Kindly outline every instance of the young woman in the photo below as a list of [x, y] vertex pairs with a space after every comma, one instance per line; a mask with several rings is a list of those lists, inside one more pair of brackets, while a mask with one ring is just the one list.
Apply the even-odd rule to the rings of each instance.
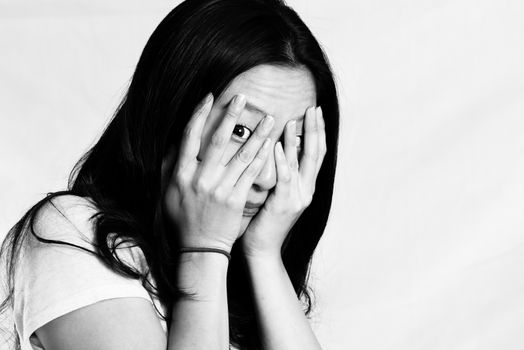
[[144, 48], [126, 95], [102, 136], [73, 169], [67, 191], [51, 193], [33, 206], [11, 230], [1, 248], [7, 274], [8, 297], [3, 304], [4, 312], [13, 307], [15, 335], [22, 349], [60, 350], [65, 349], [223, 349], [229, 346], [239, 349], [320, 349], [307, 320], [312, 304], [307, 283], [311, 257], [325, 227], [330, 209], [335, 171], [339, 116], [337, 95], [332, 73], [321, 47], [296, 13], [279, 0], [187, 0], [175, 8], [159, 25]]

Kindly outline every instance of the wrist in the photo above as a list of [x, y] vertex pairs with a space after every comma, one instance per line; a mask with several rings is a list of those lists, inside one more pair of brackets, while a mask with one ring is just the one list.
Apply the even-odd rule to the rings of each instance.
[[[253, 247], [257, 244], [252, 244], [248, 241], [244, 235], [240, 240], [241, 247], [240, 252], [244, 259], [249, 260], [265, 259], [274, 260], [281, 259], [281, 247], [277, 246], [271, 247], [267, 245], [260, 245], [259, 248]], [[260, 246], [265, 246], [262, 249]]]
[[196, 268], [204, 270], [213, 269], [216, 263], [216, 266], [219, 270], [221, 265], [225, 264], [226, 268], [229, 263], [229, 259], [225, 254], [217, 252], [211, 251], [185, 251], [183, 252], [179, 252], [178, 257], [178, 261], [181, 266], [191, 266], [191, 268]]
[[179, 254], [191, 252], [213, 252], [221, 254], [225, 256], [230, 260], [231, 256], [230, 252], [223, 249], [206, 247], [183, 247], [178, 250]]
[[192, 248], [199, 247], [214, 248], [222, 250], [230, 253], [232, 249], [233, 244], [228, 242], [215, 240], [207, 240], [200, 238], [196, 239], [192, 238], [185, 238], [178, 240], [178, 244], [180, 248]]
[[283, 263], [282, 257], [280, 251], [259, 251], [257, 252], [244, 252], [243, 255], [245, 260], [248, 265], [254, 264], [275, 263]]
[[273, 254], [266, 255], [258, 255], [244, 256], [245, 260], [245, 269], [246, 273], [250, 276], [251, 283], [260, 283], [260, 281], [267, 281], [262, 283], [265, 284], [270, 279], [282, 273], [287, 273], [281, 256]]
[[222, 297], [222, 294], [225, 293], [226, 285], [227, 271], [229, 264], [228, 258], [222, 254], [214, 252], [185, 252], [178, 255], [178, 260], [179, 264], [178, 266], [177, 287], [184, 292], [194, 294], [194, 299], [199, 300], [215, 300]]

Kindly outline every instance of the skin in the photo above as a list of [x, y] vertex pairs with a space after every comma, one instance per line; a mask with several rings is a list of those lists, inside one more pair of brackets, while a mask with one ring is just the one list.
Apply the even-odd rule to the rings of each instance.
[[[236, 239], [241, 238], [251, 282], [263, 349], [318, 350], [320, 346], [303, 312], [280, 256], [281, 245], [290, 228], [311, 200], [317, 175], [325, 153], [325, 137], [321, 109], [309, 108], [316, 105], [314, 84], [309, 71], [302, 69], [294, 69], [263, 65], [254, 68], [237, 77], [215, 102], [212, 98], [198, 106], [185, 131], [180, 150], [168, 152], [163, 165], [164, 180], [169, 182], [163, 198], [169, 217], [181, 226], [181, 246], [209, 246], [229, 250]], [[120, 297], [97, 302], [70, 312], [49, 322], [35, 332], [47, 350], [79, 349], [122, 350], [155, 349], [225, 349], [229, 342], [228, 315], [226, 279], [229, 261], [224, 255], [193, 252], [180, 254], [178, 287], [194, 293], [195, 297], [178, 299], [172, 310], [173, 322], [166, 338], [151, 303], [143, 298]], [[274, 124], [263, 132], [259, 125], [264, 115], [245, 108], [242, 103], [235, 108], [231, 99], [243, 93], [247, 100], [274, 116]], [[254, 132], [247, 142], [232, 133], [238, 123], [246, 124]], [[256, 216], [243, 216], [246, 201], [265, 202]], [[297, 158], [295, 129], [299, 135], [304, 135], [302, 157]], [[279, 154], [279, 139], [284, 140], [284, 152]], [[298, 118], [298, 127], [289, 124]], [[241, 148], [247, 151], [239, 158]], [[266, 147], [261, 147], [269, 137]], [[172, 175], [166, 171], [173, 168]]]
[[[304, 210], [311, 202], [319, 169], [326, 151], [324, 125], [321, 108], [315, 108], [315, 89], [310, 72], [304, 69], [294, 69], [263, 65], [254, 68], [237, 77], [214, 104], [209, 98], [196, 111], [185, 130], [173, 176], [165, 195], [167, 212], [181, 229], [181, 245], [185, 247], [216, 247], [229, 251], [236, 240], [240, 237], [247, 268], [249, 272], [262, 344], [264, 349], [321, 349], [319, 344], [304, 314], [281, 258], [281, 246], [290, 229]], [[169, 333], [168, 349], [193, 348], [195, 339], [200, 339], [198, 345], [207, 348], [224, 348], [228, 342], [227, 296], [226, 281], [228, 262], [223, 255], [198, 252], [180, 254], [178, 287], [197, 296], [177, 302], [173, 310], [173, 318], [186, 321], [173, 323]], [[246, 215], [245, 202], [264, 203], [255, 215]], [[297, 135], [304, 135], [303, 150], [299, 158]], [[255, 105], [266, 112], [255, 112], [250, 105]], [[198, 324], [198, 328], [187, 328], [187, 324]], [[245, 124], [253, 133], [244, 130], [241, 124]], [[265, 129], [262, 118], [270, 123]], [[270, 113], [274, 118], [263, 117]]]
[[[168, 215], [181, 229], [180, 244], [187, 247], [202, 246], [221, 248], [230, 251], [234, 242], [246, 232], [248, 236], [241, 241], [247, 254], [264, 253], [278, 253], [288, 231], [311, 201], [316, 177], [325, 152], [325, 136], [319, 132], [323, 126], [321, 108], [315, 108], [316, 96], [314, 81], [309, 70], [299, 67], [293, 68], [269, 65], [260, 65], [236, 77], [216, 101], [205, 100], [196, 109], [186, 128], [172, 176], [164, 196]], [[247, 208], [240, 212], [238, 206], [244, 207], [246, 202], [259, 205], [260, 209], [255, 216]], [[165, 160], [165, 164], [173, 163], [175, 155], [172, 151]], [[263, 119], [269, 119], [269, 128], [263, 129]], [[268, 230], [273, 233], [272, 237], [262, 237]], [[298, 155], [303, 146], [303, 153], [299, 163]], [[235, 104], [235, 96], [239, 97], [240, 104]]]
[[[316, 94], [314, 82], [310, 72], [304, 69], [296, 69], [284, 68], [268, 65], [261, 65], [237, 76], [214, 104], [203, 132], [203, 146], [199, 154], [200, 158], [210, 144], [212, 132], [220, 121], [225, 109], [232, 98], [238, 94], [244, 94], [249, 102], [267, 113], [262, 113], [246, 107], [240, 117], [238, 122], [247, 126], [251, 131], [255, 130], [257, 124], [267, 114], [275, 118], [275, 124], [269, 136], [271, 140], [270, 147], [274, 149], [276, 142], [283, 136], [284, 128], [289, 121], [296, 120], [297, 136], [304, 135], [302, 130], [306, 108], [316, 105]], [[268, 197], [269, 193], [277, 184], [277, 175], [275, 159], [275, 152], [270, 152], [269, 157], [254, 182], [249, 193], [247, 201], [253, 203], [264, 202]], [[245, 135], [234, 135], [226, 149], [224, 155], [225, 159], [231, 159], [243, 144]], [[243, 216], [240, 233], [244, 232], [253, 218], [248, 216]]]

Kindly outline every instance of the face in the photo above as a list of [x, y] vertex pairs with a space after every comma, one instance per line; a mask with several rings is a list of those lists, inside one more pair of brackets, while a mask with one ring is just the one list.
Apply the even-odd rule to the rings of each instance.
[[[230, 140], [225, 152], [226, 159], [231, 159], [246, 141], [254, 130], [259, 121], [267, 114], [271, 115], [275, 121], [274, 126], [269, 136], [271, 139], [270, 150], [274, 149], [275, 144], [283, 137], [284, 128], [289, 121], [296, 119], [297, 135], [302, 138], [304, 117], [307, 107], [316, 106], [316, 94], [314, 81], [312, 75], [307, 69], [297, 68], [287, 68], [270, 65], [260, 65], [249, 70], [236, 77], [214, 103], [204, 128], [199, 158], [201, 158], [209, 144], [212, 134], [224, 116], [227, 106], [235, 95], [240, 93], [246, 96], [246, 105], [234, 129]], [[248, 196], [246, 205], [263, 203], [271, 190], [275, 187], [277, 178], [274, 152], [270, 152], [267, 160], [251, 188]], [[242, 221], [241, 232], [244, 232], [253, 216], [245, 209]]]

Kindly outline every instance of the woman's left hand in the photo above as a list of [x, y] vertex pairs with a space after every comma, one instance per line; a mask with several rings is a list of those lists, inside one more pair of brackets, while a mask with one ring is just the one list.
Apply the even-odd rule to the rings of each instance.
[[254, 216], [240, 240], [245, 257], [272, 256], [281, 257], [281, 247], [287, 235], [304, 210], [310, 205], [315, 189], [316, 179], [326, 152], [325, 127], [321, 108], [310, 107], [306, 112], [304, 126], [305, 132], [304, 148], [299, 165], [298, 158], [298, 143], [299, 139], [296, 135], [296, 121], [291, 121], [286, 124], [284, 135], [285, 144], [284, 151], [281, 142], [277, 142], [274, 150], [277, 176], [276, 186], [265, 202], [258, 213]]

